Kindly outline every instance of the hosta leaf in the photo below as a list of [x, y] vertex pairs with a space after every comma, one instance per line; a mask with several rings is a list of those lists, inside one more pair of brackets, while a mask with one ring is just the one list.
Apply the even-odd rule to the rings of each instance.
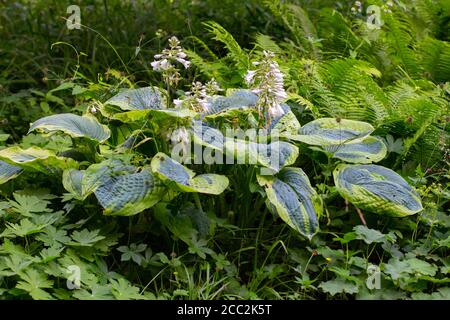
[[151, 168], [154, 174], [163, 181], [166, 185], [175, 190], [183, 192], [197, 192], [216, 195], [222, 193], [227, 188], [229, 181], [225, 176], [214, 174], [204, 174], [195, 176], [195, 173], [163, 153], [158, 153], [153, 158], [151, 162]]
[[299, 152], [298, 148], [294, 145], [283, 141], [278, 141], [267, 144], [263, 143], [259, 143], [237, 139], [226, 138], [225, 140], [224, 149], [227, 156], [236, 158], [238, 164], [256, 164], [270, 169], [274, 172], [278, 172], [282, 167], [290, 165], [294, 163], [298, 156]]
[[128, 110], [163, 109], [167, 109], [167, 104], [166, 99], [159, 89], [156, 87], [143, 87], [145, 88], [133, 89], [128, 89], [121, 92], [116, 95], [105, 102], [105, 104], [117, 106], [123, 110]]
[[117, 113], [112, 116], [113, 119], [119, 120], [126, 123], [131, 122], [139, 121], [147, 119], [151, 117], [153, 122], [154, 121], [160, 122], [165, 121], [175, 121], [181, 119], [190, 119], [196, 117], [197, 113], [191, 110], [187, 109], [166, 109], [158, 110], [149, 109], [145, 110], [134, 110], [126, 112]]
[[416, 191], [399, 175], [393, 171], [384, 167], [376, 165], [346, 165], [342, 164], [337, 166], [333, 173], [335, 184], [338, 191], [341, 195], [357, 207], [373, 212], [383, 214], [387, 214], [400, 217], [415, 214], [423, 209], [420, 198]]
[[159, 185], [159, 183], [153, 176], [149, 170], [143, 169], [141, 172], [116, 176], [113, 176], [106, 180], [104, 184], [100, 185], [94, 192], [99, 202], [105, 209], [104, 214], [109, 215], [118, 215], [127, 216], [134, 215], [152, 206], [161, 200], [164, 194], [164, 188]]
[[223, 152], [224, 148], [224, 141], [225, 139], [222, 132], [199, 121], [195, 121], [192, 132], [193, 134], [193, 139], [195, 143], [213, 149], [218, 150]]
[[344, 119], [328, 118], [322, 118], [310, 122], [305, 125], [299, 130], [297, 135], [286, 134], [285, 137], [297, 141], [303, 142], [312, 145], [326, 146], [331, 145], [337, 145], [349, 142], [357, 142], [363, 139], [373, 132], [374, 128], [369, 124], [365, 122]]
[[0, 150], [0, 159], [10, 164], [26, 169], [28, 168], [33, 169], [47, 173], [55, 171], [55, 169], [59, 169], [76, 168], [78, 165], [76, 161], [70, 158], [56, 156], [56, 154], [49, 150], [33, 147], [26, 149], [22, 149], [16, 145], [12, 147]]
[[69, 192], [74, 195], [77, 199], [82, 200], [85, 198], [82, 188], [83, 171], [75, 169], [68, 169], [63, 172], [62, 181], [64, 188]]
[[378, 138], [370, 136], [359, 142], [353, 143], [347, 143], [336, 145], [325, 146], [324, 150], [330, 153], [332, 153], [334, 158], [340, 159], [347, 162], [354, 163], [369, 164], [367, 163], [377, 162], [381, 161], [386, 155], [387, 149], [384, 143]]
[[82, 193], [81, 193], [84, 197], [95, 191], [99, 186], [106, 183], [110, 177], [116, 174], [132, 173], [137, 169], [133, 166], [125, 165], [119, 160], [114, 159], [112, 160], [106, 160], [100, 163], [94, 164], [88, 167], [85, 171], [83, 175], [82, 182]]
[[73, 114], [67, 113], [65, 114], [57, 114], [42, 118], [32, 123], [28, 133], [29, 133], [35, 130], [41, 130], [46, 132], [61, 131], [73, 137], [85, 137], [100, 142], [104, 142], [109, 138], [110, 134], [108, 127], [101, 124], [92, 116], [80, 116]]
[[275, 118], [271, 120], [270, 125], [270, 132], [277, 130], [279, 135], [294, 135], [298, 133], [301, 127], [301, 126], [297, 118], [286, 103], [281, 106], [284, 112], [284, 114]]
[[0, 184], [2, 184], [16, 177], [22, 172], [22, 168], [12, 165], [11, 165], [3, 161], [0, 161]]
[[231, 116], [233, 117], [247, 110], [252, 111], [258, 100], [257, 95], [253, 93], [249, 90], [240, 89], [235, 91], [229, 96], [215, 96], [209, 99], [210, 106], [206, 113], [206, 118], [227, 117]]
[[265, 188], [268, 200], [271, 204], [270, 208], [276, 212], [288, 225], [309, 239], [318, 231], [319, 227], [318, 222], [318, 218], [322, 213], [322, 201], [320, 197], [312, 187], [306, 174], [299, 168], [285, 168], [275, 177], [257, 176], [259, 184]]
[[87, 169], [82, 178], [81, 195], [84, 197], [93, 192], [104, 209], [104, 214], [109, 215], [117, 215], [128, 216], [136, 214], [152, 206], [162, 199], [165, 192], [165, 188], [161, 186], [160, 182], [154, 178], [151, 172], [146, 167], [139, 172], [137, 167], [125, 165], [119, 160], [108, 160], [98, 164], [92, 165]]

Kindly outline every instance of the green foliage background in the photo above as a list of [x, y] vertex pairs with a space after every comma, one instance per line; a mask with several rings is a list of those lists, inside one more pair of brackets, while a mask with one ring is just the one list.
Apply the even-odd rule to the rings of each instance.
[[[113, 96], [119, 89], [163, 84], [150, 65], [154, 55], [164, 48], [169, 37], [174, 34], [180, 39], [195, 67], [187, 72], [179, 88], [186, 89], [193, 80], [206, 81], [213, 76], [224, 89], [245, 87], [243, 76], [264, 49], [274, 52], [284, 74], [291, 108], [302, 125], [314, 119], [329, 117], [366, 121], [375, 127], [374, 135], [384, 138], [389, 154], [380, 164], [398, 172], [420, 192], [424, 208], [419, 214], [403, 218], [386, 217], [364, 212], [368, 227], [362, 225], [354, 208], [339, 197], [331, 181], [332, 167], [323, 153], [302, 147], [296, 164], [306, 172], [325, 203], [325, 213], [320, 219], [321, 231], [309, 242], [272, 215], [256, 198], [250, 174], [235, 182], [217, 207], [212, 206], [208, 197], [201, 195], [199, 200], [207, 210], [207, 219], [199, 218], [194, 201], [184, 194], [174, 199], [168, 207], [153, 208], [131, 217], [105, 217], [95, 198], [89, 197], [82, 202], [65, 194], [59, 171], [26, 173], [0, 186], [0, 299], [259, 299], [449, 299], [449, 200], [450, 2], [443, 0], [392, 1], [392, 8], [383, 1], [362, 1], [363, 12], [352, 12], [353, 1], [184, 1], [8, 1], [0, 3], [0, 148], [16, 144], [24, 148], [38, 146], [61, 154], [78, 147], [79, 157], [95, 156], [90, 145], [60, 134], [45, 136], [28, 132], [30, 123], [42, 117], [63, 112], [82, 113]], [[82, 30], [68, 30], [65, 25], [66, 7], [76, 3], [81, 7]], [[365, 9], [371, 4], [382, 6], [383, 27], [374, 31], [367, 27]], [[381, 267], [381, 290], [366, 288], [367, 267], [372, 264]], [[66, 268], [72, 265], [81, 267], [81, 287], [77, 290], [68, 290]], [[111, 137], [116, 145], [131, 133], [121, 126]]]

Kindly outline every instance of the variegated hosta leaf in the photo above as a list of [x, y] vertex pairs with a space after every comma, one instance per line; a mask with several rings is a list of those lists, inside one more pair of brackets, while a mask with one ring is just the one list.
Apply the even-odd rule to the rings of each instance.
[[158, 153], [153, 158], [151, 162], [151, 168], [154, 174], [160, 179], [169, 187], [175, 190], [183, 192], [197, 192], [216, 195], [222, 193], [227, 187], [229, 183], [228, 178], [224, 176], [215, 174], [203, 174], [195, 176], [195, 173], [163, 153]]
[[16, 177], [22, 172], [21, 168], [10, 164], [3, 161], [0, 161], [0, 184], [2, 184]]
[[182, 119], [191, 119], [198, 115], [197, 113], [191, 110], [187, 109], [177, 109], [167, 109], [155, 110], [151, 109], [141, 110], [134, 110], [126, 112], [117, 113], [112, 116], [112, 118], [126, 123], [131, 122], [139, 121], [147, 119], [151, 117], [153, 121], [159, 122], [166, 121], [176, 121]]
[[287, 142], [281, 141], [277, 141], [267, 144], [263, 143], [259, 143], [237, 139], [226, 138], [225, 140], [224, 149], [227, 156], [236, 158], [238, 164], [253, 164], [262, 166], [270, 169], [274, 172], [278, 172], [283, 167], [293, 164], [297, 158], [299, 153], [298, 147]]
[[119, 93], [105, 102], [105, 104], [117, 106], [124, 110], [142, 110], [151, 109], [158, 110], [167, 108], [167, 102], [165, 96], [161, 92], [159, 88], [155, 87], [146, 87], [142, 88], [136, 89], [131, 89], [125, 90]]
[[83, 175], [82, 182], [81, 194], [85, 197], [95, 191], [100, 185], [105, 184], [109, 177], [118, 174], [130, 174], [136, 171], [136, 167], [129, 165], [125, 165], [119, 160], [113, 159], [109, 159], [104, 161], [100, 163], [90, 165], [85, 171]]
[[224, 141], [225, 139], [221, 131], [212, 127], [211, 127], [206, 124], [199, 121], [195, 121], [192, 130], [192, 134], [194, 143], [217, 150], [223, 152], [224, 148]]
[[[81, 198], [86, 197], [90, 192], [94, 192], [97, 199], [104, 209], [104, 214], [109, 215], [116, 215], [127, 216], [134, 215], [152, 206], [161, 200], [166, 192], [166, 190], [147, 168], [142, 169], [139, 173], [138, 168], [131, 166], [123, 165], [121, 161], [109, 160], [99, 164], [91, 165], [83, 174], [81, 186]], [[75, 192], [79, 192], [79, 186], [75, 185]], [[71, 174], [77, 178], [77, 174], [73, 173]]]
[[387, 149], [384, 143], [379, 139], [375, 137], [370, 136], [359, 142], [353, 143], [348, 143], [337, 145], [325, 146], [324, 150], [330, 153], [332, 153], [334, 158], [337, 158], [347, 162], [354, 163], [369, 164], [367, 163], [377, 162], [381, 161], [386, 155]]
[[144, 168], [141, 172], [112, 176], [103, 184], [98, 187], [94, 193], [102, 207], [105, 208], [104, 214], [109, 215], [118, 215], [127, 216], [134, 215], [154, 205], [162, 199], [166, 189], [158, 185], [160, 183], [154, 177], [148, 169]]
[[10, 164], [26, 169], [28, 168], [37, 170], [46, 173], [52, 172], [56, 169], [78, 168], [78, 164], [76, 161], [70, 158], [62, 157], [57, 156], [55, 153], [49, 150], [35, 147], [31, 147], [27, 149], [21, 149], [18, 145], [0, 150], [0, 159]]
[[289, 167], [282, 170], [275, 177], [257, 176], [259, 184], [265, 188], [267, 197], [270, 204], [269, 207], [277, 213], [288, 225], [309, 239], [319, 230], [318, 218], [322, 213], [322, 201], [320, 197], [311, 185], [307, 176], [300, 168], [295, 168]]
[[350, 142], [357, 142], [363, 139], [373, 132], [374, 128], [369, 124], [365, 122], [344, 119], [328, 118], [321, 118], [308, 123], [301, 128], [300, 129], [297, 135], [292, 135], [288, 134], [284, 137], [297, 141], [303, 142], [312, 145], [326, 146], [331, 145], [337, 145]]
[[277, 129], [279, 136], [288, 135], [295, 135], [300, 131], [301, 126], [298, 120], [287, 104], [280, 105], [284, 112], [284, 114], [275, 118], [271, 120], [269, 133]]
[[235, 91], [229, 96], [214, 96], [209, 99], [210, 106], [208, 110], [205, 114], [205, 117], [212, 119], [219, 117], [234, 117], [244, 112], [253, 111], [258, 99], [257, 95], [253, 93], [249, 90], [240, 89]]
[[373, 212], [382, 214], [386, 214], [400, 217], [414, 214], [423, 210], [420, 198], [416, 191], [399, 175], [390, 169], [376, 165], [350, 165], [342, 164], [337, 166], [333, 173], [335, 184], [338, 191], [341, 195], [357, 207]]
[[227, 158], [236, 159], [236, 164], [253, 164], [263, 166], [270, 169], [274, 172], [278, 172], [283, 167], [294, 163], [298, 156], [298, 149], [295, 145], [282, 141], [275, 141], [268, 144], [255, 142], [260, 138], [265, 139], [266, 137], [260, 136], [256, 136], [256, 131], [253, 131], [254, 135], [247, 137], [250, 141], [245, 140], [245, 132], [242, 132], [242, 136], [237, 135], [236, 139], [225, 137], [220, 131], [205, 124], [199, 121], [195, 121], [193, 128], [193, 139], [195, 143], [224, 153]]
[[80, 116], [73, 114], [67, 113], [65, 114], [58, 114], [42, 118], [32, 123], [28, 133], [35, 130], [41, 130], [46, 132], [61, 131], [73, 137], [85, 137], [99, 142], [103, 142], [108, 139], [110, 135], [110, 131], [107, 126], [100, 124], [94, 116]]
[[70, 193], [76, 197], [74, 198], [81, 200], [85, 199], [87, 195], [83, 195], [82, 185], [82, 181], [84, 173], [84, 170], [70, 169], [68, 169], [63, 172], [62, 182], [65, 189]]

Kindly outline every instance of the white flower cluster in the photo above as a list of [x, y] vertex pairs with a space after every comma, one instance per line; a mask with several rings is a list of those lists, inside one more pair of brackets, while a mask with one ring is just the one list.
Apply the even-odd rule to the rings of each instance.
[[164, 78], [166, 82], [170, 85], [179, 83], [180, 77], [179, 70], [175, 67], [174, 63], [177, 62], [182, 64], [186, 69], [190, 67], [190, 61], [186, 60], [187, 55], [186, 54], [181, 47], [178, 39], [173, 35], [169, 40], [169, 48], [164, 49], [161, 53], [154, 56], [155, 60], [151, 64], [153, 70], [163, 73]]
[[287, 97], [286, 93], [283, 86], [283, 75], [280, 70], [278, 63], [274, 59], [275, 55], [271, 52], [263, 51], [263, 59], [259, 62], [253, 62], [253, 65], [257, 66], [257, 70], [250, 70], [245, 77], [245, 80], [249, 86], [253, 88], [252, 92], [258, 95], [259, 99], [257, 104], [258, 112], [261, 118], [264, 111], [272, 118], [283, 115], [284, 112], [281, 105]]
[[200, 82], [193, 82], [191, 89], [191, 91], [185, 92], [185, 96], [184, 99], [174, 99], [174, 103], [176, 107], [180, 107], [185, 106], [197, 112], [206, 112], [210, 109], [210, 104], [208, 101], [211, 95], [213, 95], [217, 92], [222, 90], [218, 84], [214, 79], [212, 79], [204, 85]]

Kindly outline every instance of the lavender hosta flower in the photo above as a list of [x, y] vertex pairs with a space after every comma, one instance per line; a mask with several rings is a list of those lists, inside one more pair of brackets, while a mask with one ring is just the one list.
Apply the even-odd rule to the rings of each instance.
[[169, 39], [169, 48], [166, 48], [159, 54], [154, 55], [155, 60], [151, 64], [153, 70], [163, 73], [164, 81], [169, 85], [177, 84], [181, 78], [179, 71], [174, 64], [177, 62], [183, 65], [186, 69], [190, 67], [190, 62], [186, 58], [187, 56], [179, 44], [180, 44], [179, 40], [174, 36]]
[[212, 79], [205, 85], [198, 81], [192, 83], [191, 91], [185, 92], [185, 97], [182, 99], [174, 99], [173, 104], [178, 107], [186, 106], [191, 109], [198, 112], [208, 112], [211, 105], [208, 101], [211, 95], [215, 94], [217, 92], [222, 90], [214, 79]]
[[263, 114], [267, 114], [267, 126], [270, 124], [271, 118], [275, 118], [284, 114], [281, 104], [288, 98], [283, 85], [284, 77], [280, 69], [278, 64], [274, 59], [274, 54], [267, 51], [263, 51], [263, 56], [262, 60], [256, 63], [254, 61], [253, 65], [257, 66], [257, 69], [248, 71], [245, 77], [245, 80], [252, 90], [251, 91], [259, 97], [258, 101], [256, 106], [261, 120]]

